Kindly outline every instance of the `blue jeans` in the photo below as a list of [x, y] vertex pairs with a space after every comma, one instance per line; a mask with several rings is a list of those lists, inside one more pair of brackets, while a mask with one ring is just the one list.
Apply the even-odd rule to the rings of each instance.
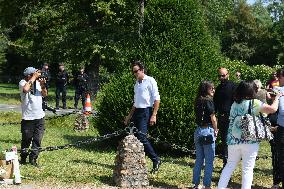
[[[214, 129], [211, 127], [204, 128], [198, 127], [197, 128], [194, 133], [194, 140], [196, 151], [196, 159], [194, 168], [193, 173], [193, 179], [192, 183], [199, 186], [200, 180], [201, 170], [205, 159], [204, 177], [203, 181], [203, 185], [209, 187], [211, 186], [211, 182], [213, 169], [213, 165], [215, 154], [215, 145]], [[212, 144], [204, 145], [200, 144], [199, 139], [200, 136], [205, 136], [207, 135], [212, 135], [214, 139], [214, 141]]]
[[160, 159], [155, 152], [152, 146], [146, 136], [147, 136], [148, 127], [150, 119], [150, 117], [152, 114], [152, 106], [150, 109], [150, 107], [148, 108], [136, 108], [132, 118], [134, 122], [135, 127], [144, 134], [138, 133], [136, 135], [137, 137], [144, 146], [144, 150], [145, 152], [153, 162], [157, 163]]

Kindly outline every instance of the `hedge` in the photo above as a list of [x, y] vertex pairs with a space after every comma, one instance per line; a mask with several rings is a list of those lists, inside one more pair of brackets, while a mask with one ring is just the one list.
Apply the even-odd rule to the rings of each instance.
[[[257, 76], [263, 80], [267, 77], [271, 69], [261, 66], [255, 67], [251, 69], [242, 62], [238, 62], [226, 60], [220, 52], [219, 43], [212, 38], [206, 24], [203, 14], [203, 10], [198, 1], [192, 0], [154, 0], [147, 3], [145, 14], [145, 25], [142, 39], [137, 44], [135, 49], [131, 49], [133, 56], [140, 57], [146, 65], [148, 74], [154, 77], [157, 81], [161, 97], [161, 104], [157, 119], [157, 125], [163, 138], [169, 142], [185, 146], [189, 148], [193, 148], [193, 133], [195, 128], [193, 107], [198, 85], [203, 80], [211, 80], [218, 84], [217, 79], [217, 69], [221, 66], [228, 67], [233, 74], [236, 70], [240, 70], [245, 78], [251, 78]], [[96, 121], [96, 125], [99, 129], [101, 133], [112, 132], [116, 130], [124, 128], [123, 123], [124, 118], [128, 113], [133, 103], [133, 97], [134, 93], [133, 88], [135, 80], [130, 73], [130, 64], [127, 64], [124, 71], [118, 75], [111, 78], [109, 83], [102, 86], [100, 91], [97, 96], [97, 108], [99, 113]], [[154, 134], [155, 129], [150, 129], [150, 133]]]

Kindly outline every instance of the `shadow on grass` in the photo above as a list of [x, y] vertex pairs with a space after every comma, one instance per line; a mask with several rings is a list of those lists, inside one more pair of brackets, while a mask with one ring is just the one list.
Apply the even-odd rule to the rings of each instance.
[[13, 140], [9, 139], [0, 139], [0, 142], [7, 143], [11, 143], [16, 144], [21, 143], [21, 139], [19, 137], [19, 140], [11, 139]]
[[[232, 182], [230, 182], [228, 186], [229, 188], [236, 189], [240, 189], [241, 188], [241, 184]], [[256, 185], [254, 185], [253, 184], [252, 189], [270, 189], [270, 188], [262, 186]]]
[[77, 163], [81, 163], [93, 165], [97, 165], [101, 167], [113, 170], [114, 169], [114, 165], [112, 165], [101, 163], [95, 161], [87, 160], [76, 159], [71, 162]]
[[[120, 137], [114, 137], [114, 138], [102, 140], [102, 141], [93, 142], [89, 144], [82, 144], [79, 146], [74, 147], [80, 149], [81, 149], [89, 151], [104, 152], [112, 152], [116, 150], [119, 140], [120, 142]], [[95, 135], [94, 137], [88, 136], [81, 136], [67, 135], [62, 136], [69, 141], [68, 143], [76, 144], [77, 143], [80, 141], [84, 142], [85, 141], [91, 140], [95, 138]]]
[[269, 176], [270, 176], [274, 173], [272, 173], [272, 168], [270, 169], [260, 168], [262, 169], [258, 168], [254, 168], [254, 173], [258, 173], [262, 175]]
[[184, 160], [177, 160], [173, 158], [163, 158], [162, 156], [162, 163], [169, 163], [176, 164], [182, 166], [186, 166], [193, 167], [194, 165], [194, 163], [192, 162], [188, 162]]
[[154, 180], [151, 180], [150, 178], [150, 185], [154, 185], [152, 186], [161, 188], [172, 189], [178, 189], [178, 187], [173, 185], [170, 185], [166, 183]]
[[111, 186], [115, 186], [115, 184], [112, 178], [112, 175], [108, 176], [104, 175], [105, 176], [100, 176], [94, 175], [94, 177], [95, 177], [103, 183], [103, 184]]

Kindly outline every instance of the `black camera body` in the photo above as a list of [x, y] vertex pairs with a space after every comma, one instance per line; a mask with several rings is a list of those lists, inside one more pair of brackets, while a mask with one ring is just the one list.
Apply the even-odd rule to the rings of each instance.
[[38, 79], [43, 79], [48, 80], [48, 74], [45, 72], [40, 72], [41, 74]]

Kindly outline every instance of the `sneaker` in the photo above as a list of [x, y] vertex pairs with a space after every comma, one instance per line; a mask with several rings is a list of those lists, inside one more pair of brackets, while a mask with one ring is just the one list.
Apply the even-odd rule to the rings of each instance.
[[27, 158], [20, 158], [22, 159], [18, 162], [22, 165], [23, 165], [27, 164], [26, 159]]
[[278, 185], [274, 185], [270, 188], [273, 189], [280, 189], [280, 186]]

